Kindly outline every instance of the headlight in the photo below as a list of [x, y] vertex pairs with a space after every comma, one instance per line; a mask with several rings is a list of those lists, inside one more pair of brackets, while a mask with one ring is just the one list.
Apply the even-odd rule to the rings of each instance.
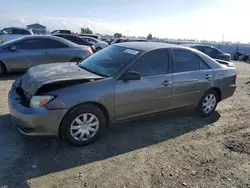
[[53, 96], [48, 95], [45, 95], [41, 96], [33, 96], [30, 101], [30, 107], [35, 108], [36, 108], [40, 107], [44, 105], [50, 101], [55, 97]]

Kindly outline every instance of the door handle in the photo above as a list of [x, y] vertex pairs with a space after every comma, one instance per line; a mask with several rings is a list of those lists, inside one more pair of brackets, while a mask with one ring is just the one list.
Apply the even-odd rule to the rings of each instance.
[[167, 86], [173, 82], [169, 81], [165, 80], [167, 81], [165, 81], [160, 85]]
[[48, 51], [43, 52], [46, 54], [48, 54]]
[[207, 74], [203, 77], [206, 79], [211, 79], [212, 75], [208, 74]]

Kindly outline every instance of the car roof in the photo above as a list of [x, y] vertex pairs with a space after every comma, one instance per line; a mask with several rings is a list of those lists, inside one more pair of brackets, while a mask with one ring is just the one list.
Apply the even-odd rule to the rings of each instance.
[[21, 27], [4, 27], [6, 28], [1, 28], [1, 30], [6, 29], [19, 29], [28, 30], [29, 32], [29, 29]]
[[211, 45], [201, 44], [194, 44], [190, 43], [192, 44], [181, 44], [184, 46], [188, 46], [192, 47], [196, 46], [205, 47], [209, 47], [213, 48], [215, 47]]
[[[66, 39], [59, 37], [51, 35], [27, 35], [22, 37], [21, 37], [17, 39], [14, 41], [12, 42], [19, 42], [23, 40], [30, 39], [42, 38], [43, 39], [49, 39], [56, 40], [65, 44], [69, 46], [70, 47], [75, 47], [80, 46]], [[8, 45], [11, 44], [10, 42]]]
[[59, 35], [70, 36], [77, 37], [81, 38], [81, 36], [76, 35], [72, 34], [60, 33], [55, 33], [51, 34], [51, 36], [55, 36]]
[[112, 45], [128, 48], [129, 48], [141, 51], [149, 51], [157, 49], [166, 48], [174, 48], [187, 49], [183, 46], [177, 45], [167, 43], [153, 42], [124, 42], [120, 43], [117, 43]]

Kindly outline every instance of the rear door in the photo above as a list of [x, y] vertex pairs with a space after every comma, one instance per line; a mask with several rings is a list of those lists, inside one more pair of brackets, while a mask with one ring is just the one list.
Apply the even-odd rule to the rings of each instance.
[[172, 98], [170, 108], [178, 108], [190, 106], [196, 106], [203, 94], [207, 89], [211, 87], [213, 79], [213, 71], [198, 55], [193, 52], [189, 50], [183, 49], [172, 49], [173, 65], [173, 87]]
[[134, 71], [139, 72], [141, 76], [141, 80], [132, 80], [128, 81], [118, 80], [116, 84], [115, 91], [115, 112], [117, 121], [125, 119], [153, 113], [166, 110], [169, 108], [169, 104], [171, 96], [172, 88], [172, 74], [169, 73], [169, 50], [158, 50], [146, 54], [131, 68], [127, 71]]
[[46, 57], [46, 61], [43, 63], [49, 63], [64, 62], [68, 62], [72, 57], [73, 52], [74, 54], [74, 50], [72, 47], [72, 53], [69, 49], [69, 46], [59, 41], [52, 39], [43, 39], [43, 47], [45, 50]]

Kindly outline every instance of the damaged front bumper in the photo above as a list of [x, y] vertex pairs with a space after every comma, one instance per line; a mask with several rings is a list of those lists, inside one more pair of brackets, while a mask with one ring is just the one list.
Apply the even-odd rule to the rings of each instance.
[[37, 108], [31, 108], [22, 104], [20, 97], [16, 91], [17, 87], [14, 83], [8, 95], [8, 102], [10, 114], [12, 115], [12, 119], [14, 123], [18, 128], [18, 129], [22, 134], [30, 136], [46, 135], [50, 135], [57, 136], [58, 134], [59, 127], [62, 120], [67, 111], [67, 109], [52, 109], [54, 110], [49, 109], [44, 106]]

